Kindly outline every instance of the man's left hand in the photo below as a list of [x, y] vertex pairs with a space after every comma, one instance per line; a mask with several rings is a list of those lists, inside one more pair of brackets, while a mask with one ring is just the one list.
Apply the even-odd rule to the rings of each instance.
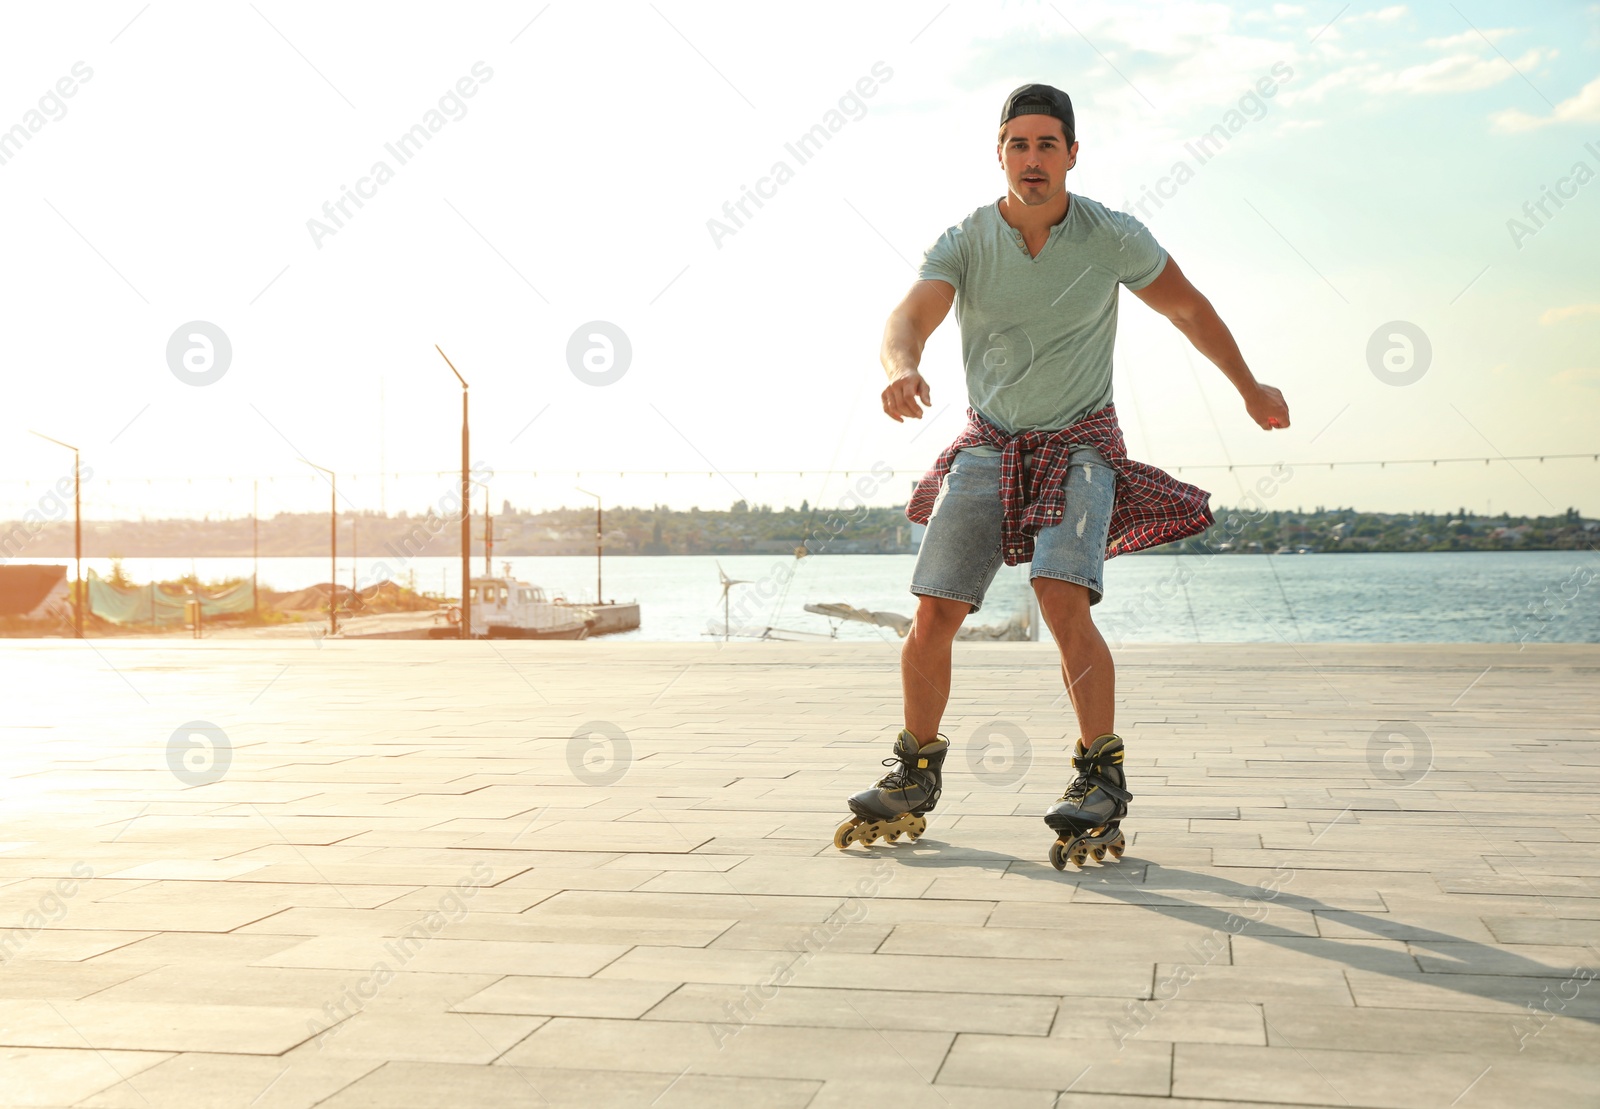
[[1281, 391], [1274, 387], [1258, 383], [1253, 393], [1246, 396], [1246, 409], [1251, 418], [1264, 430], [1286, 429], [1290, 426], [1288, 408]]

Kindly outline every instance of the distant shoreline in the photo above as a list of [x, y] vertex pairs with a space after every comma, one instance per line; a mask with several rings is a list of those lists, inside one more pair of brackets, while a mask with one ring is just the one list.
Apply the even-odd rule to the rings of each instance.
[[[1364, 556], [1379, 554], [1429, 555], [1434, 554], [1474, 554], [1489, 555], [1539, 552], [1600, 553], [1600, 540], [1593, 546], [1522, 546], [1499, 548], [1458, 548], [1415, 550], [1357, 547], [1304, 551], [1221, 550], [1173, 549], [1177, 543], [1124, 554], [1116, 557], [1290, 557], [1317, 555]], [[789, 552], [724, 549], [709, 549], [700, 551], [648, 553], [633, 551], [605, 551], [604, 559], [645, 559], [751, 557], [793, 557]], [[171, 552], [112, 554], [85, 549], [83, 558], [107, 561], [121, 559], [251, 559], [251, 551]], [[495, 550], [494, 561], [511, 558], [594, 558], [592, 547], [586, 551], [538, 552]], [[872, 557], [915, 557], [917, 551], [821, 551], [806, 554], [807, 559], [842, 555]], [[63, 552], [29, 551], [27, 556], [0, 560], [5, 563], [16, 564], [42, 560], [71, 562], [75, 555], [69, 550]], [[259, 553], [260, 560], [292, 558], [328, 559], [330, 551], [326, 548], [295, 553], [279, 551]], [[365, 563], [399, 558], [390, 551], [355, 550], [354, 554]], [[423, 551], [407, 558], [459, 559], [459, 551]], [[480, 545], [469, 557], [480, 566], [485, 555]], [[342, 543], [337, 557], [343, 564], [352, 554]]]
[[[471, 522], [473, 557], [482, 557], [486, 528], [497, 558], [594, 556], [599, 529], [607, 557], [638, 557], [767, 555], [916, 554], [922, 530], [907, 519], [904, 506], [841, 508], [752, 506], [741, 500], [728, 510], [619, 507], [606, 509], [599, 519], [594, 509], [564, 509], [532, 513], [505, 502], [491, 518], [475, 512]], [[1463, 508], [1454, 513], [1370, 513], [1348, 507], [1311, 509], [1215, 508], [1216, 524], [1198, 535], [1140, 553], [1154, 556], [1289, 553], [1429, 553], [1450, 551], [1591, 550], [1600, 542], [1600, 520], [1587, 519], [1575, 507], [1547, 517], [1480, 516]], [[330, 551], [330, 516], [326, 513], [278, 513], [260, 518], [85, 520], [82, 537], [86, 553], [96, 558], [249, 558], [255, 549], [263, 557], [319, 557]], [[405, 563], [420, 557], [460, 557], [460, 517], [350, 511], [337, 514], [338, 554]], [[0, 526], [0, 559], [15, 563], [30, 557], [69, 557], [75, 545], [70, 503], [58, 503], [54, 512]]]

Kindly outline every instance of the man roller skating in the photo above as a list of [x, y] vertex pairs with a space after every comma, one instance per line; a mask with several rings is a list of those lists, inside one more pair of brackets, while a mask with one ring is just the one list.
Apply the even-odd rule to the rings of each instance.
[[910, 587], [920, 601], [901, 656], [905, 723], [896, 740], [889, 775], [848, 801], [854, 816], [835, 833], [836, 846], [920, 836], [938, 800], [948, 741], [937, 733], [950, 694], [951, 644], [966, 615], [977, 610], [1000, 565], [1031, 563], [1030, 583], [1062, 655], [1062, 673], [1080, 729], [1073, 760], [1077, 774], [1044, 819], [1059, 836], [1050, 857], [1056, 867], [1122, 856], [1121, 827], [1131, 796], [1124, 775], [1124, 742], [1115, 732], [1113, 659], [1089, 612], [1101, 600], [1104, 559], [1198, 534], [1213, 522], [1206, 492], [1128, 458], [1112, 401], [1112, 360], [1120, 283], [1165, 317], [1238, 388], [1249, 416], [1264, 430], [1290, 426], [1283, 394], [1256, 381], [1221, 318], [1138, 220], [1065, 189], [1078, 153], [1072, 105], [1065, 92], [1034, 83], [1014, 90], [1003, 107], [996, 155], [1008, 182], [1008, 194], [950, 227], [926, 253], [915, 284], [888, 319], [880, 356], [890, 382], [881, 395], [883, 411], [895, 421], [922, 417], [932, 392], [918, 369], [925, 342], [954, 306], [959, 324], [969, 400], [968, 424], [921, 481], [908, 506], [908, 517], [927, 526]]

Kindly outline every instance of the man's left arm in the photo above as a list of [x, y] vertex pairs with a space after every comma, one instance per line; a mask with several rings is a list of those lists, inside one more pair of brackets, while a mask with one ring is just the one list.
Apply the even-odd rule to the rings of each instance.
[[1258, 382], [1247, 366], [1232, 335], [1207, 298], [1190, 283], [1170, 255], [1160, 275], [1148, 285], [1132, 292], [1150, 307], [1170, 320], [1192, 344], [1227, 376], [1244, 399], [1248, 414], [1263, 429], [1287, 428], [1289, 424], [1288, 408], [1279, 389]]

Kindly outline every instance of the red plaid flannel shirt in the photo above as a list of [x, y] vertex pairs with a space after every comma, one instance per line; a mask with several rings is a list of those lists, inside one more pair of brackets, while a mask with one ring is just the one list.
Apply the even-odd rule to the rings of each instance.
[[[1011, 436], [968, 408], [968, 425], [919, 482], [907, 507], [907, 518], [916, 523], [927, 524], [943, 480], [960, 449], [983, 444], [1001, 449], [1002, 542], [1006, 566], [1031, 561], [1035, 536], [1044, 528], [1062, 523], [1065, 485], [1071, 445], [1093, 444], [1115, 472], [1116, 484], [1105, 557], [1109, 558], [1199, 534], [1214, 522], [1207, 491], [1180, 481], [1156, 467], [1130, 460], [1113, 406], [1109, 405], [1064, 429], [1036, 429]], [[1022, 466], [1024, 452], [1031, 455], [1027, 467]]]

